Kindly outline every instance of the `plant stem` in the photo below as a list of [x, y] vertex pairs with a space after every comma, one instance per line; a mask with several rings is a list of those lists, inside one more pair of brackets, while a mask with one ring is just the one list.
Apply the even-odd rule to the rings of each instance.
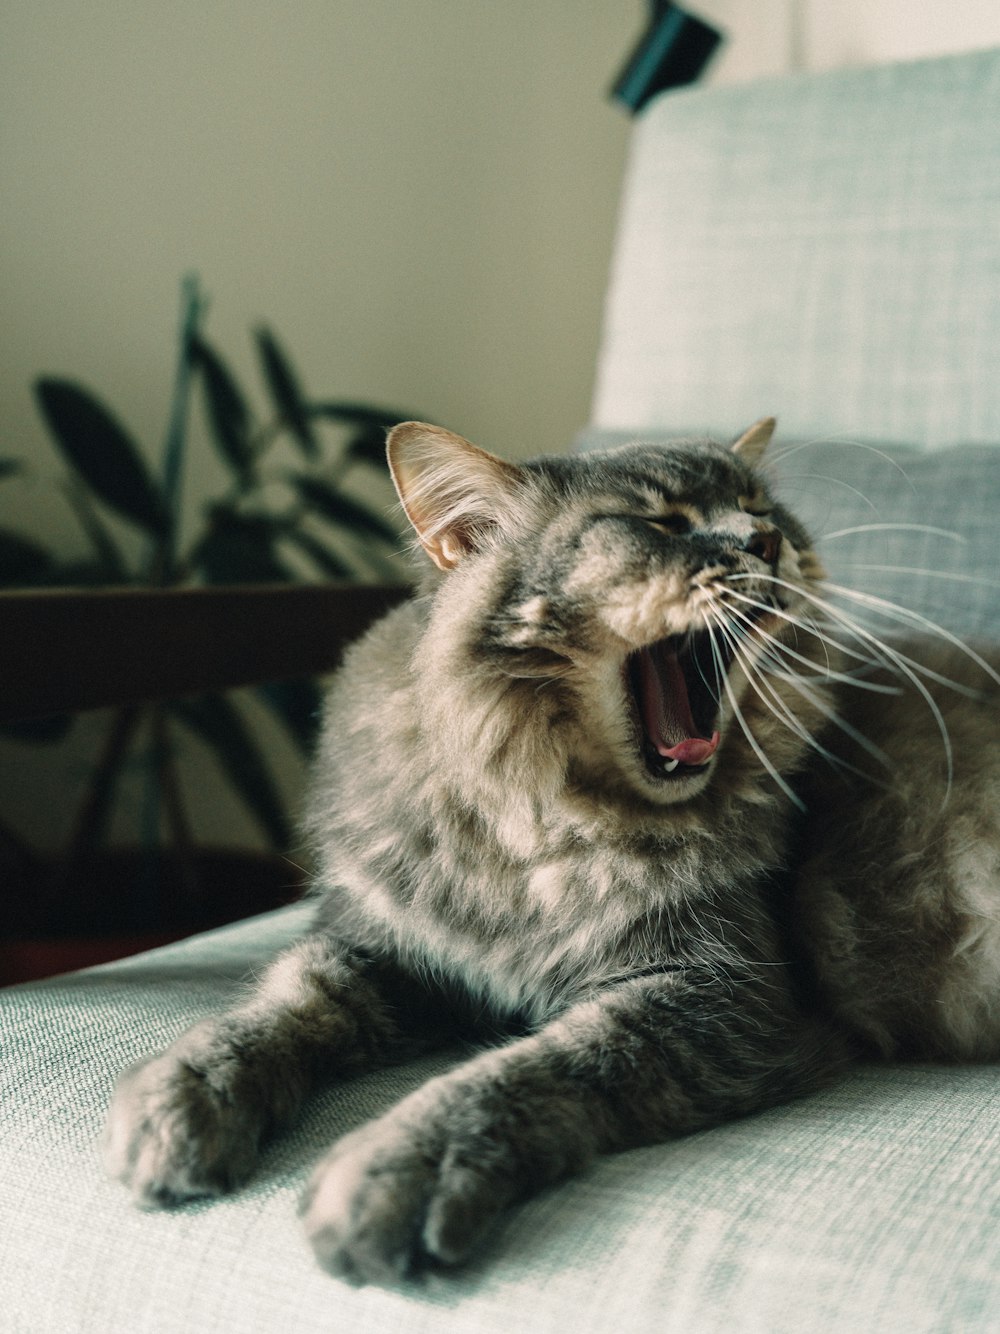
[[104, 836], [116, 785], [128, 748], [141, 714], [141, 708], [134, 706], [118, 710], [115, 715], [96, 769], [83, 801], [77, 811], [64, 862], [69, 876], [83, 862], [89, 857]]
[[22, 867], [37, 867], [39, 860], [38, 856], [24, 839], [4, 822], [0, 821], [0, 845], [6, 861], [15, 863]]
[[158, 766], [160, 791], [163, 799], [164, 811], [178, 859], [181, 894], [192, 901], [199, 884], [194, 858], [194, 837], [185, 807], [177, 770], [177, 754], [171, 739], [165, 708], [158, 706], [154, 713], [153, 722], [154, 742]]
[[[194, 903], [197, 887], [192, 834], [184, 807], [176, 771], [176, 759], [168, 731], [164, 706], [156, 703], [150, 711], [150, 751], [145, 763], [145, 788], [142, 813], [142, 856], [138, 889], [139, 899], [139, 921], [159, 923], [165, 920], [168, 908], [174, 912]], [[165, 818], [169, 833], [169, 843], [176, 853], [182, 904], [167, 905], [164, 898], [165, 869], [161, 850], [160, 829], [161, 813]]]
[[197, 331], [204, 304], [200, 294], [197, 276], [188, 274], [182, 281], [182, 304], [179, 351], [172, 400], [163, 452], [163, 495], [170, 522], [168, 532], [151, 552], [148, 571], [151, 584], [166, 584], [172, 581], [177, 533], [180, 521], [180, 497], [191, 374], [191, 345]]

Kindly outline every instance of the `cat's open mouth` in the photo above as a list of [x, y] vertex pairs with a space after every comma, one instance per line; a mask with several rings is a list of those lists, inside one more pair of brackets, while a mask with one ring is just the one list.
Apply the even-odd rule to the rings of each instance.
[[627, 662], [626, 677], [634, 703], [642, 756], [647, 769], [655, 778], [677, 780], [702, 772], [717, 749], [721, 737], [715, 726], [719, 711], [722, 675], [729, 666], [723, 645], [713, 644], [708, 631], [666, 638], [632, 654]]

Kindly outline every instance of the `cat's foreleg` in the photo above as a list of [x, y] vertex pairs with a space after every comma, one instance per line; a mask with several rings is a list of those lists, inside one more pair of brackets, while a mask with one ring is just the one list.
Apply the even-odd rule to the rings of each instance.
[[584, 1168], [595, 1154], [664, 1140], [790, 1098], [814, 1086], [840, 1055], [785, 1003], [776, 1014], [762, 987], [741, 991], [718, 980], [661, 978], [619, 986], [574, 1007], [533, 1035], [481, 1055], [420, 1088], [384, 1116], [341, 1139], [315, 1170], [302, 1207], [307, 1234], [322, 1266], [353, 1283], [392, 1282], [432, 1263], [456, 1264], [467, 1256], [508, 1205]]
[[387, 966], [371, 967], [330, 936], [314, 933], [279, 954], [237, 1006], [188, 1030], [165, 1051], [130, 1068], [120, 1077], [111, 1104], [104, 1139], [105, 1162], [110, 1173], [124, 1182], [142, 1207], [167, 1205], [196, 1196], [221, 1194], [242, 1182], [253, 1169], [264, 1137], [290, 1123], [316, 1080], [384, 1061], [399, 1042], [408, 1007], [394, 1003], [395, 970]]

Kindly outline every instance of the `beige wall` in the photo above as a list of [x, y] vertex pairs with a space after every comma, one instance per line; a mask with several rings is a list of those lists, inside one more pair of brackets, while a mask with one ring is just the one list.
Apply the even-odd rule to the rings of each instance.
[[[69, 374], [100, 388], [158, 459], [169, 390], [180, 275], [196, 269], [212, 299], [209, 332], [248, 377], [255, 373], [247, 329], [262, 318], [274, 323], [314, 390], [415, 408], [497, 449], [520, 454], [562, 448], [586, 417], [628, 123], [604, 93], [642, 21], [642, 0], [295, 0], [284, 6], [265, 0], [138, 0], [18, 0], [6, 6], [0, 55], [0, 328], [0, 452], [47, 451], [28, 388], [41, 370]], [[211, 479], [205, 451], [192, 470], [196, 488]]]
[[[501, 451], [522, 454], [563, 448], [586, 419], [629, 120], [604, 94], [644, 19], [643, 0], [233, 0], [132, 0], [7, 0], [0, 53], [0, 454], [26, 454], [51, 474], [60, 467], [31, 402], [30, 383], [41, 371], [70, 375], [99, 389], [143, 443], [152, 465], [159, 461], [171, 382], [180, 276], [195, 269], [211, 297], [209, 333], [249, 381], [257, 379], [247, 330], [262, 318], [274, 324], [315, 391], [414, 408]], [[0, 814], [41, 846], [60, 844], [107, 723], [88, 714], [62, 751], [0, 745]], [[245, 816], [197, 744], [184, 740], [185, 769], [197, 773], [198, 798], [191, 813], [200, 837], [212, 841], [253, 838]], [[46, 485], [0, 484], [0, 525], [35, 528], [70, 551], [82, 541], [65, 508]], [[196, 426], [187, 479], [189, 510], [221, 480], [221, 469]], [[255, 722], [294, 805], [302, 769], [276, 727], [259, 708]], [[134, 839], [142, 808], [141, 788], [128, 783], [117, 808], [115, 836]]]
[[1000, 7], [995, 0], [950, 0], [945, 4], [928, 4], [920, 0], [818, 0], [807, 0], [803, 5], [803, 44], [809, 67], [819, 69], [897, 59], [904, 60], [1000, 45]]
[[692, 0], [691, 8], [728, 33], [729, 40], [712, 70], [712, 79], [718, 82], [733, 82], [795, 70], [818, 70], [884, 61], [903, 60], [1000, 45], [1000, 7], [995, 0], [949, 0], [948, 4], [930, 5], [921, 0], [752, 0]]
[[[29, 383], [42, 370], [73, 375], [102, 389], [157, 459], [169, 391], [179, 277], [193, 268], [212, 297], [209, 331], [248, 378], [255, 374], [247, 329], [261, 318], [274, 322], [313, 389], [417, 409], [492, 447], [520, 455], [563, 446], [587, 419], [600, 312], [629, 122], [604, 94], [644, 20], [644, 0], [240, 0], [133, 0], [8, 0], [0, 50], [0, 452], [27, 452], [54, 463], [30, 398]], [[993, 0], [954, 0], [944, 11], [906, 0], [695, 0], [690, 6], [727, 30], [730, 39], [711, 75], [716, 81], [1000, 42], [1000, 9]], [[60, 508], [19, 488], [17, 511], [37, 509], [46, 523], [65, 521]], [[211, 484], [211, 451], [198, 447], [189, 474], [194, 495]], [[15, 493], [0, 490], [0, 524]]]

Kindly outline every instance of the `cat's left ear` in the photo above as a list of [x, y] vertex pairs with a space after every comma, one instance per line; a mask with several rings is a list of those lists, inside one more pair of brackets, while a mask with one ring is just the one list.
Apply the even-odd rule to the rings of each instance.
[[776, 418], [767, 417], [758, 421], [742, 434], [731, 446], [731, 450], [752, 466], [759, 462], [764, 453], [776, 427]]
[[442, 428], [419, 422], [408, 422], [395, 426], [388, 436], [387, 451], [390, 470], [402, 505], [421, 543], [438, 568], [450, 571], [465, 555], [474, 550], [514, 511], [516, 494], [521, 484], [521, 470]]

